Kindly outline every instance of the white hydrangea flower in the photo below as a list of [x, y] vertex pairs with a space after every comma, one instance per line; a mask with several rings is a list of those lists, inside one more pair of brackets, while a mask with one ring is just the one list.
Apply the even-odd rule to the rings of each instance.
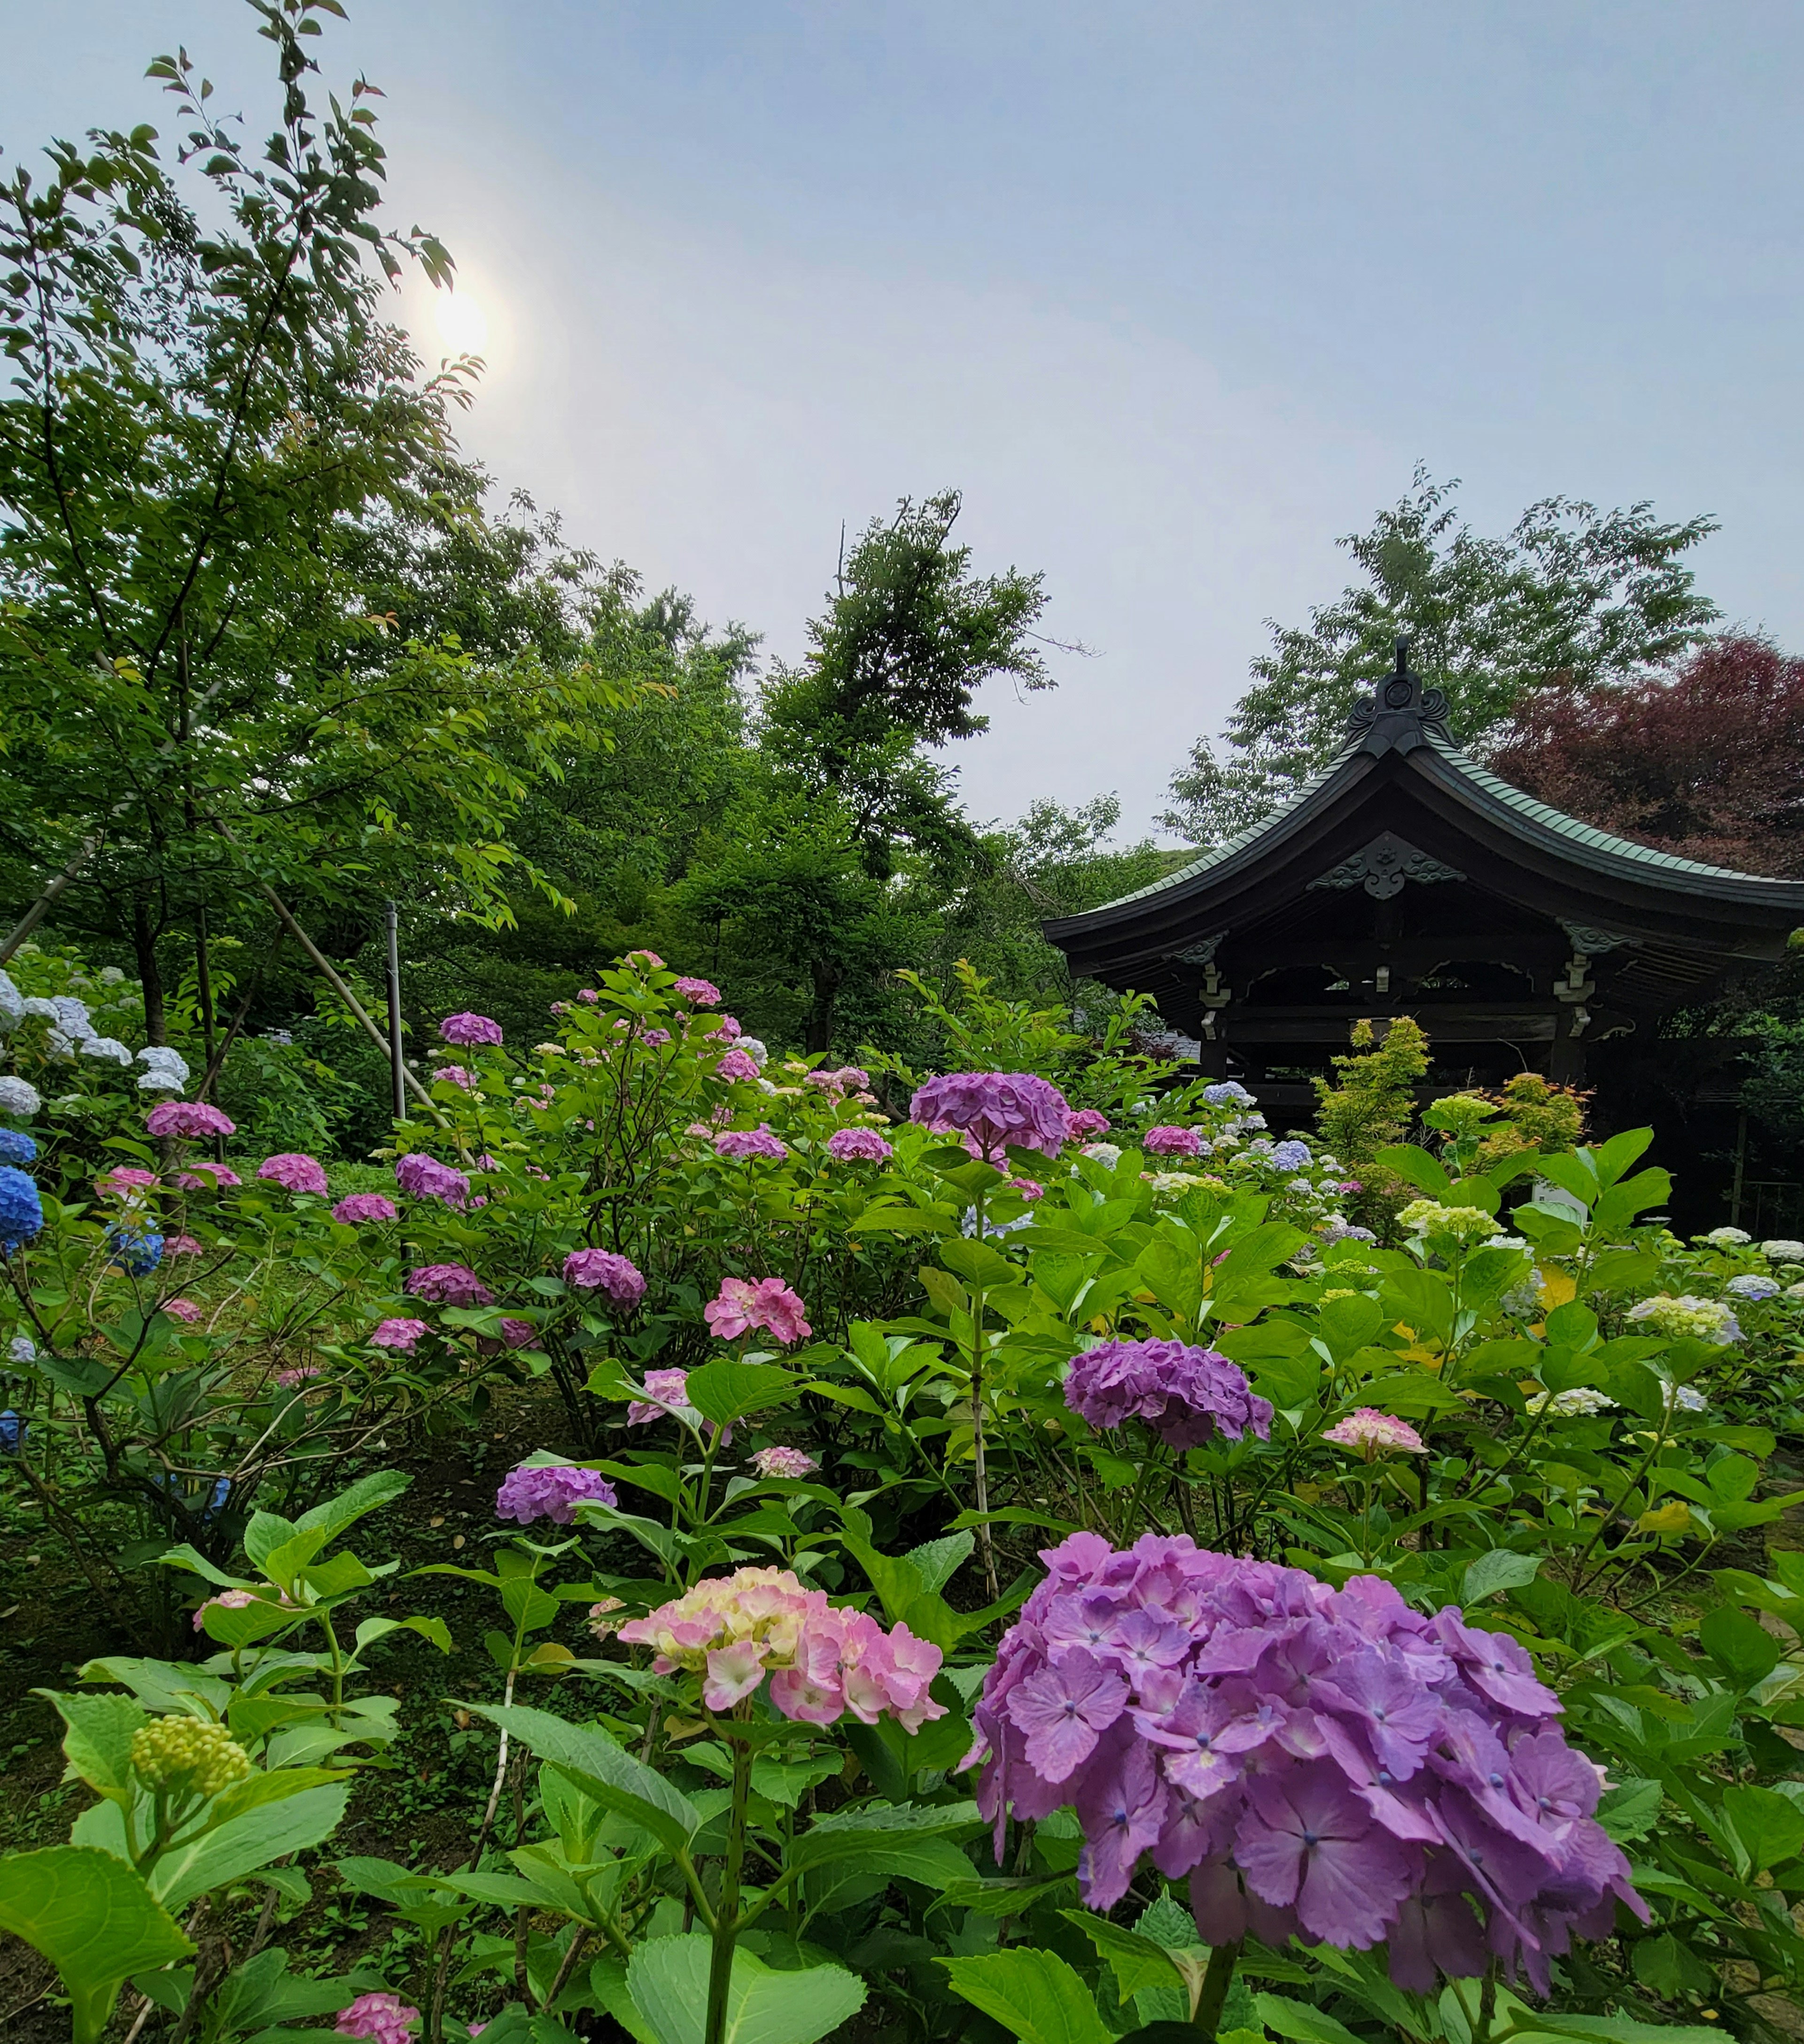
[[1593, 1416], [1606, 1410], [1616, 1409], [1617, 1402], [1600, 1392], [1587, 1386], [1578, 1386], [1556, 1393], [1545, 1391], [1529, 1401], [1528, 1410], [1535, 1415], [1549, 1409], [1559, 1416]]
[[59, 1019], [56, 1005], [48, 998], [43, 997], [27, 997], [20, 1004], [22, 1016], [43, 1019], [56, 1024]]
[[746, 1053], [762, 1071], [768, 1059], [769, 1055], [767, 1047], [762, 1040], [748, 1036], [740, 1036], [733, 1047]]
[[73, 995], [64, 994], [52, 997], [51, 1005], [60, 1027], [67, 1033], [79, 1039], [94, 1034], [90, 1012], [87, 1004]]
[[1747, 1245], [1752, 1239], [1749, 1233], [1737, 1228], [1725, 1226], [1710, 1231], [1701, 1239], [1712, 1246], [1721, 1248], [1737, 1247]]
[[117, 986], [124, 982], [125, 976], [122, 970], [116, 966], [109, 966], [101, 968], [98, 977], [101, 984], [107, 986]]
[[0, 1035], [5, 1034], [17, 1024], [25, 1012], [24, 1001], [14, 982], [5, 971], [0, 970]]
[[1164, 1172], [1142, 1174], [1157, 1195], [1180, 1193], [1203, 1181], [1197, 1174], [1182, 1172]]
[[149, 1072], [166, 1074], [172, 1076], [177, 1089], [185, 1085], [190, 1074], [190, 1067], [178, 1051], [168, 1046], [147, 1046], [136, 1053], [136, 1062], [144, 1066]]
[[1691, 1385], [1676, 1386], [1664, 1384], [1663, 1389], [1664, 1404], [1668, 1413], [1675, 1408], [1689, 1412], [1698, 1412], [1707, 1409], [1707, 1402], [1701, 1393]]
[[47, 1032], [45, 1047], [47, 1055], [61, 1060], [69, 1060], [74, 1058], [79, 1047], [77, 1040], [58, 1028], [53, 1028]]
[[1804, 1299], [1804, 1281], [1793, 1284], [1785, 1288], [1785, 1296], [1798, 1298]]
[[16, 1363], [29, 1364], [36, 1360], [38, 1352], [32, 1339], [29, 1335], [19, 1334], [10, 1339], [8, 1352], [10, 1360]]
[[1804, 1263], [1804, 1242], [1790, 1239], [1777, 1239], [1763, 1242], [1759, 1245], [1761, 1254], [1770, 1261], [1784, 1263]]
[[179, 1093], [186, 1089], [186, 1078], [170, 1070], [158, 1067], [144, 1074], [136, 1080], [136, 1090], [146, 1093]]
[[1119, 1165], [1123, 1152], [1119, 1146], [1099, 1141], [1084, 1145], [1081, 1154], [1086, 1157], [1100, 1162], [1111, 1170]]
[[1445, 1204], [1432, 1199], [1419, 1199], [1404, 1206], [1398, 1217], [1402, 1225], [1412, 1233], [1424, 1235], [1430, 1233], [1448, 1236], [1463, 1245], [1483, 1243], [1503, 1232], [1495, 1217], [1482, 1209], [1469, 1206]]
[[123, 1066], [130, 1066], [133, 1061], [132, 1054], [128, 1047], [115, 1039], [97, 1035], [86, 1038], [79, 1046], [82, 1054], [88, 1057], [110, 1061]]
[[29, 1117], [36, 1114], [41, 1108], [41, 1098], [36, 1088], [23, 1078], [7, 1074], [0, 1078], [0, 1112], [21, 1117]]

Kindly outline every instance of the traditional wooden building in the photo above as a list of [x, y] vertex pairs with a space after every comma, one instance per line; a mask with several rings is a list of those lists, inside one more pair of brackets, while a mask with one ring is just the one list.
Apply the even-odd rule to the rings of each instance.
[[1441, 1082], [1494, 1084], [1525, 1068], [1581, 1083], [1593, 1044], [1651, 1036], [1662, 1013], [1706, 998], [1749, 962], [1778, 959], [1804, 918], [1804, 885], [1701, 864], [1624, 840], [1547, 806], [1493, 775], [1453, 742], [1443, 697], [1411, 671], [1400, 641], [1395, 668], [1356, 711], [1340, 755], [1273, 816], [1134, 894], [1044, 927], [1077, 974], [1155, 994], [1167, 1022], [1199, 1041], [1205, 1070], [1243, 1079], [1269, 1107], [1311, 1105], [1307, 1077], [1347, 1047], [1351, 1021], [1412, 1015], [1429, 1034]]

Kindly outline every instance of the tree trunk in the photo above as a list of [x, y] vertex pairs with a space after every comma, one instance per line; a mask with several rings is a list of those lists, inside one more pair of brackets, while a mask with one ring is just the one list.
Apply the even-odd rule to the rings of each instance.
[[144, 1004], [144, 1024], [147, 1043], [159, 1046], [167, 1043], [167, 1021], [163, 989], [155, 952], [156, 934], [153, 928], [148, 901], [144, 893], [134, 894], [132, 905], [133, 938], [138, 976], [142, 986]]
[[815, 999], [805, 1031], [805, 1048], [810, 1052], [826, 1053], [831, 1047], [836, 1000], [842, 978], [841, 974], [830, 965], [817, 961], [811, 968]]

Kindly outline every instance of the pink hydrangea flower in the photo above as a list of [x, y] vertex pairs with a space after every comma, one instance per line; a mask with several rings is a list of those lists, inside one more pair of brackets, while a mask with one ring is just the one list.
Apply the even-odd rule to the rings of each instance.
[[178, 1297], [164, 1301], [162, 1309], [165, 1313], [182, 1322], [190, 1324], [199, 1320], [202, 1316], [202, 1308], [193, 1301]]
[[477, 1075], [459, 1065], [446, 1064], [438, 1067], [433, 1074], [435, 1081], [450, 1083], [466, 1091], [474, 1092], [480, 1084]]
[[157, 1174], [138, 1167], [121, 1166], [112, 1168], [95, 1180], [95, 1189], [100, 1193], [130, 1200], [136, 1194], [159, 1187], [161, 1181]]
[[397, 1160], [394, 1171], [398, 1188], [410, 1197], [434, 1199], [453, 1208], [463, 1208], [470, 1201], [470, 1184], [466, 1174], [424, 1153], [408, 1153]]
[[850, 1127], [837, 1129], [829, 1139], [826, 1147], [829, 1156], [837, 1162], [862, 1161], [880, 1162], [889, 1161], [893, 1155], [892, 1146], [874, 1130], [860, 1127]]
[[801, 1481], [818, 1470], [819, 1462], [803, 1450], [792, 1447], [778, 1445], [758, 1451], [749, 1458], [752, 1467], [762, 1477]]
[[[278, 1389], [292, 1389], [321, 1374], [322, 1365], [308, 1364], [286, 1368], [276, 1373], [274, 1381]], [[386, 1324], [400, 1324], [396, 1322]]]
[[205, 1630], [205, 1614], [210, 1608], [241, 1609], [263, 1602], [278, 1601], [286, 1603], [286, 1600], [263, 1599], [249, 1589], [228, 1589], [205, 1600], [193, 1615], [193, 1628], [198, 1632]]
[[1023, 1199], [1031, 1203], [1044, 1197], [1045, 1188], [1040, 1182], [1025, 1178], [1015, 1178], [1007, 1181], [1008, 1188], [1018, 1193]]
[[173, 1181], [176, 1188], [190, 1194], [240, 1186], [243, 1181], [236, 1171], [224, 1165], [205, 1160], [194, 1160], [187, 1169], [176, 1174]]
[[647, 1280], [629, 1259], [616, 1253], [591, 1247], [574, 1251], [565, 1258], [562, 1270], [565, 1282], [579, 1291], [600, 1291], [617, 1305], [631, 1308], [643, 1298], [647, 1289]]
[[501, 1046], [504, 1035], [499, 1024], [489, 1017], [467, 1012], [446, 1016], [439, 1025], [439, 1035], [446, 1043], [463, 1047]]
[[385, 1194], [366, 1193], [351, 1195], [338, 1202], [331, 1210], [332, 1220], [345, 1225], [359, 1225], [390, 1221], [397, 1219], [397, 1208]]
[[697, 1121], [687, 1125], [684, 1132], [686, 1137], [712, 1139], [714, 1131], [708, 1123]]
[[742, 1026], [735, 1017], [729, 1014], [724, 1014], [712, 1020], [701, 1032], [704, 1036], [719, 1038], [730, 1043], [739, 1038], [743, 1033]]
[[818, 1068], [804, 1074], [804, 1084], [827, 1093], [837, 1098], [849, 1093], [858, 1093], [869, 1088], [869, 1074], [859, 1068], [847, 1066], [836, 1069]]
[[729, 1050], [721, 1057], [715, 1068], [715, 1076], [724, 1080], [738, 1082], [756, 1080], [759, 1074], [759, 1067], [750, 1055], [735, 1046]]
[[729, 1276], [723, 1280], [717, 1297], [704, 1308], [704, 1318], [716, 1339], [732, 1340], [754, 1329], [767, 1330], [779, 1343], [787, 1346], [808, 1336], [812, 1331], [804, 1316], [806, 1309], [800, 1297], [779, 1278], [769, 1278], [756, 1281]]
[[1107, 1116], [1094, 1109], [1086, 1108], [1075, 1111], [1070, 1118], [1070, 1138], [1075, 1141], [1088, 1141], [1095, 1139], [1108, 1132], [1111, 1124]]
[[724, 1158], [735, 1160], [761, 1158], [779, 1162], [788, 1158], [788, 1147], [771, 1132], [767, 1124], [762, 1124], [752, 1131], [724, 1130], [712, 1138], [716, 1154]]
[[317, 1159], [303, 1153], [280, 1153], [266, 1158], [256, 1170], [257, 1179], [273, 1182], [293, 1193], [324, 1196], [328, 1190], [326, 1172]]
[[578, 1000], [589, 1005], [597, 1004], [601, 999], [600, 990], [592, 988], [584, 988], [578, 990]]
[[204, 1253], [204, 1245], [190, 1234], [182, 1233], [165, 1239], [164, 1256], [198, 1255]]
[[1203, 1139], [1199, 1131], [1192, 1128], [1161, 1124], [1148, 1130], [1142, 1139], [1142, 1147], [1150, 1155], [1172, 1156], [1196, 1156], [1201, 1153]]
[[686, 1400], [686, 1370], [666, 1369], [647, 1371], [643, 1386], [645, 1399], [628, 1404], [627, 1419], [628, 1425], [651, 1424], [666, 1416], [676, 1416], [696, 1427], [702, 1424], [701, 1416]]
[[665, 962], [658, 954], [648, 949], [640, 948], [625, 954], [623, 962], [625, 965], [637, 966], [644, 970], [654, 970], [664, 969]]
[[467, 1267], [453, 1263], [417, 1267], [409, 1274], [406, 1289], [413, 1296], [435, 1303], [465, 1308], [493, 1304], [493, 1295]]
[[502, 1482], [497, 1496], [497, 1516], [525, 1525], [542, 1519], [566, 1525], [574, 1523], [576, 1505], [589, 1500], [612, 1507], [618, 1504], [615, 1487], [597, 1472], [565, 1465], [521, 1465], [515, 1468]]
[[413, 1317], [392, 1317], [383, 1320], [368, 1337], [370, 1345], [411, 1354], [418, 1341], [431, 1332], [428, 1324]]
[[680, 975], [675, 981], [674, 990], [677, 997], [699, 1008], [716, 1007], [723, 997], [720, 989], [711, 982], [703, 978]]
[[236, 1124], [211, 1104], [165, 1101], [152, 1108], [146, 1117], [146, 1129], [152, 1136], [192, 1139], [215, 1135], [229, 1135], [236, 1132]]
[[1069, 1135], [1070, 1110], [1061, 1093], [1048, 1082], [1032, 1074], [961, 1073], [942, 1075], [927, 1081], [914, 1095], [910, 1108], [911, 1119], [938, 1133], [964, 1135], [983, 1156], [996, 1161], [1008, 1147], [1032, 1149], [1056, 1158]]
[[1323, 1439], [1337, 1445], [1360, 1450], [1368, 1461], [1391, 1452], [1419, 1454], [1428, 1451], [1419, 1434], [1404, 1420], [1373, 1408], [1365, 1406], [1324, 1431]]
[[691, 1672], [702, 1676], [702, 1701], [710, 1711], [725, 1712], [751, 1695], [769, 1675], [770, 1702], [791, 1720], [830, 1725], [849, 1712], [869, 1724], [889, 1714], [909, 1733], [945, 1712], [928, 1692], [943, 1659], [939, 1648], [915, 1638], [903, 1623], [888, 1632], [869, 1615], [831, 1607], [823, 1592], [804, 1589], [792, 1571], [770, 1567], [747, 1567], [728, 1577], [705, 1579], [684, 1595], [619, 1629], [623, 1643], [651, 1646], [654, 1673]]
[[338, 2034], [347, 2038], [367, 2040], [367, 2044], [408, 2044], [409, 2032], [421, 2021], [420, 2009], [402, 2003], [397, 1996], [386, 1992], [367, 1992], [359, 1996], [338, 2015], [335, 2027]]
[[646, 1048], [661, 1048], [672, 1041], [671, 1032], [666, 1029], [654, 1027], [646, 1030], [641, 1035], [639, 1040]]

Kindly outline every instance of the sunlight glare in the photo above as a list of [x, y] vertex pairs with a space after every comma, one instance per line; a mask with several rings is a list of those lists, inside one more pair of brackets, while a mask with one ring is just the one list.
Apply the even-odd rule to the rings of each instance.
[[488, 342], [489, 323], [480, 304], [466, 291], [440, 290], [436, 295], [435, 317], [440, 337], [451, 354], [482, 355]]

